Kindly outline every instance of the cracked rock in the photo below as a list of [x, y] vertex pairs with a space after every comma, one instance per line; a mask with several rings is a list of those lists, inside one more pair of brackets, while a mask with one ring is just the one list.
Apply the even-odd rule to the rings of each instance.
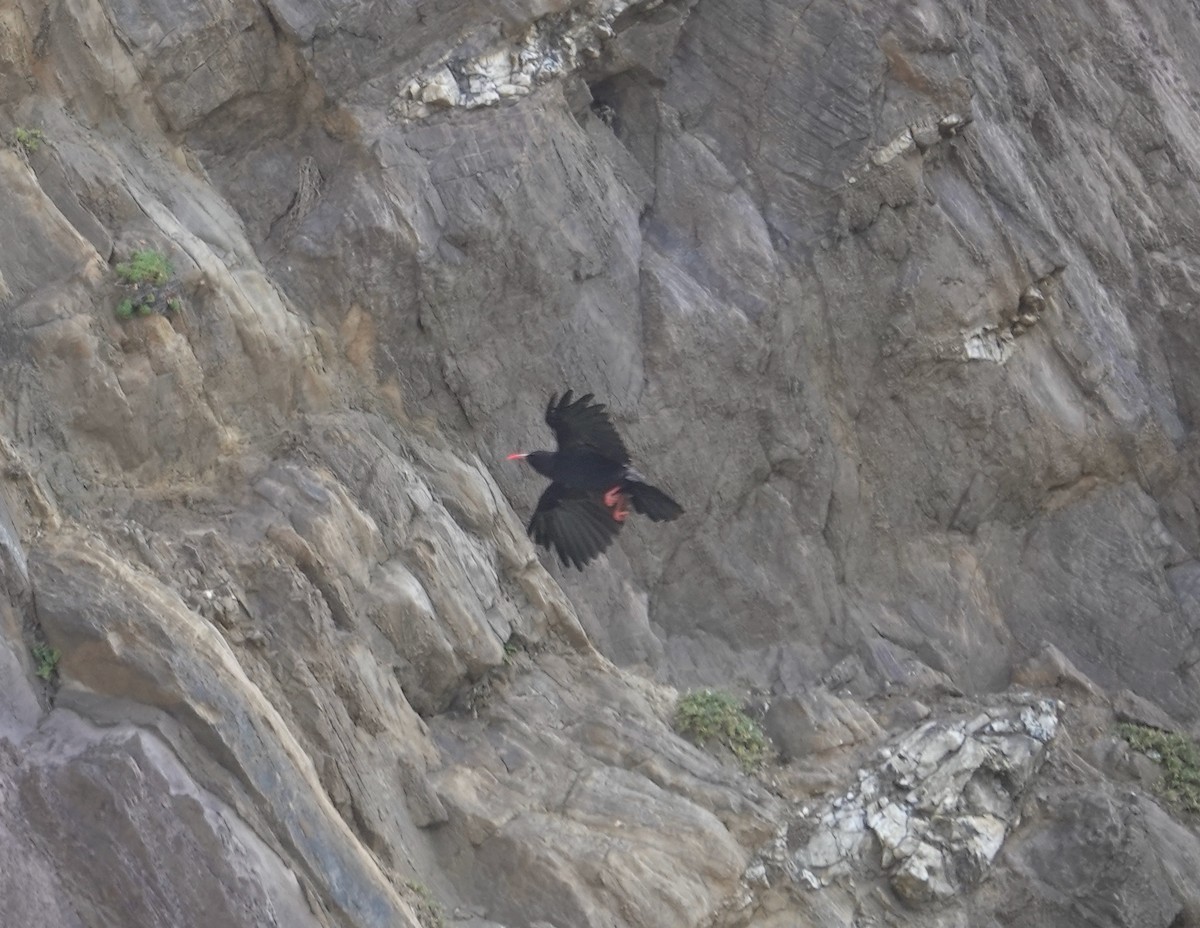
[[426, 117], [436, 108], [462, 107], [469, 109], [496, 105], [502, 101], [527, 95], [534, 86], [572, 72], [602, 56], [605, 42], [615, 35], [613, 24], [617, 17], [633, 8], [649, 11], [662, 4], [653, 1], [609, 0], [590, 12], [584, 10], [548, 15], [533, 23], [525, 33], [514, 41], [466, 58], [447, 56], [436, 65], [413, 77], [406, 83], [393, 107], [395, 116], [408, 120]]
[[872, 848], [878, 848], [893, 889], [910, 903], [949, 898], [981, 879], [1019, 818], [1019, 800], [1058, 730], [1058, 708], [1051, 700], [996, 706], [974, 716], [947, 721], [929, 721], [894, 740], [880, 754], [882, 761], [874, 771], [865, 771], [857, 786], [830, 804], [792, 859], [791, 873], [808, 873], [822, 886], [849, 874], [854, 864]]

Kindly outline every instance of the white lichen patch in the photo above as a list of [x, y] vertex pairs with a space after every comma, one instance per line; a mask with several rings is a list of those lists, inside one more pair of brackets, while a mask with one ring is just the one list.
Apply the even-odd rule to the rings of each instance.
[[813, 827], [806, 827], [806, 840], [793, 855], [787, 870], [799, 884], [813, 889], [850, 874], [871, 848], [877, 848], [894, 890], [912, 903], [949, 898], [981, 879], [1019, 819], [1019, 798], [1038, 768], [1058, 726], [1058, 706], [1050, 700], [1020, 704], [1004, 704], [975, 715], [948, 721], [931, 721], [898, 738], [880, 752], [880, 765], [857, 779], [857, 785], [828, 804]]
[[603, 43], [614, 35], [613, 22], [631, 7], [646, 12], [662, 5], [663, 0], [595, 0], [565, 13], [549, 15], [533, 23], [523, 36], [474, 56], [447, 55], [438, 63], [404, 82], [391, 111], [397, 118], [411, 120], [426, 117], [436, 110], [458, 107], [469, 109], [495, 105], [503, 101], [527, 95], [534, 87], [574, 71], [587, 62], [601, 57]]

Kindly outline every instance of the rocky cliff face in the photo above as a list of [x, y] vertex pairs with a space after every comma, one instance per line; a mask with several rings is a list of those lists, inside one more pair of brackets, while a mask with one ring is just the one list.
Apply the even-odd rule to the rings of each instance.
[[[496, 926], [1200, 925], [1200, 843], [1184, 811], [1155, 791], [1159, 769], [1113, 734], [1115, 718], [1186, 734], [1200, 724], [1200, 375], [1199, 16], [1185, 0], [806, 3], [730, 0], [507, 0], [503, 4], [289, 0], [12, 0], [0, 12], [0, 383], [0, 892], [6, 923], [59, 926]], [[645, 468], [689, 508], [678, 524], [628, 527], [611, 554], [581, 576], [538, 556], [521, 528], [539, 487], [501, 454], [544, 442], [544, 398], [570, 385], [604, 397]], [[752, 699], [774, 740], [775, 758], [753, 777], [671, 731], [675, 688], [715, 685]], [[167, 279], [130, 284], [114, 269], [142, 249], [170, 260]]]

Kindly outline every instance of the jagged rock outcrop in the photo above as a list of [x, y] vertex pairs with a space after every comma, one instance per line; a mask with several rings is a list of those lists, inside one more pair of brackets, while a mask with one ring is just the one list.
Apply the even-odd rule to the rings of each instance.
[[1018, 823], [1021, 795], [1039, 768], [1046, 747], [1057, 732], [1058, 714], [1052, 703], [1044, 701], [1015, 707], [1000, 707], [952, 722], [929, 721], [883, 749], [877, 770], [860, 769], [857, 785], [819, 814], [811, 836], [789, 860], [791, 873], [815, 889], [854, 871], [868, 852], [878, 848], [882, 867], [888, 872], [892, 888], [901, 899], [915, 903], [954, 899], [985, 876], [1011, 828]]
[[[1185, 816], [1155, 797], [1154, 766], [1111, 735], [1115, 718], [1189, 733], [1200, 723], [1200, 475], [1196, 463], [1197, 365], [1197, 12], [1184, 1], [879, 3], [512, 0], [503, 4], [217, 0], [203, 5], [102, 0], [15, 0], [0, 15], [0, 569], [0, 899], [9, 918], [48, 925], [414, 925], [444, 916], [463, 925], [718, 926], [852, 923], [1188, 925], [1200, 920], [1199, 846]], [[636, 452], [689, 511], [667, 534], [629, 526], [608, 557], [581, 576], [541, 562], [521, 528], [537, 489], [501, 456], [541, 434], [544, 397], [569, 386], [603, 395]], [[715, 685], [751, 695], [780, 753], [751, 777], [671, 732], [673, 686]], [[116, 316], [131, 287], [113, 269], [142, 248], [162, 252], [172, 272], [145, 315]]]

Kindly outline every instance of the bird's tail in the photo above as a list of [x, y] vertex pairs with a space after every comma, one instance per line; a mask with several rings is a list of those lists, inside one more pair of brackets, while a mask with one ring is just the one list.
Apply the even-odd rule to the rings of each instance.
[[683, 507], [661, 490], [644, 482], [629, 480], [626, 484], [627, 491], [636, 512], [645, 515], [655, 522], [674, 520], [684, 512]]

